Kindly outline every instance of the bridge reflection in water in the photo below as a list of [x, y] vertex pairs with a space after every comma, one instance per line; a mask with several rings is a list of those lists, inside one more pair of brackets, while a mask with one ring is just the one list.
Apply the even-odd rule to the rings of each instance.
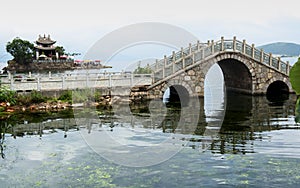
[[[158, 131], [168, 134], [181, 135], [177, 138], [189, 140], [187, 146], [196, 149], [205, 147], [215, 153], [250, 153], [255, 152], [252, 143], [254, 140], [261, 139], [260, 132], [289, 128], [293, 119], [296, 96], [290, 95], [289, 99], [281, 102], [269, 102], [265, 96], [258, 96], [256, 97], [231, 93], [227, 97], [226, 103], [223, 103], [221, 109], [215, 111], [215, 113], [206, 113], [203, 98], [190, 98], [189, 102], [187, 106], [175, 105], [169, 105], [165, 107], [157, 102], [150, 101], [143, 103], [135, 104], [131, 104], [129, 109], [127, 105], [114, 106], [114, 109], [107, 110], [101, 109], [80, 109], [85, 114], [75, 121], [72, 113], [67, 113], [63, 115], [55, 115], [57, 118], [53, 119], [53, 115], [47, 117], [47, 114], [39, 114], [41, 119], [29, 120], [34, 115], [25, 116], [23, 113], [19, 118], [17, 115], [0, 122], [1, 140], [1, 156], [5, 158], [5, 149], [4, 144], [6, 136], [15, 138], [27, 136], [38, 136], [42, 138], [45, 134], [50, 135], [56, 132], [62, 134], [61, 139], [67, 139], [68, 132], [73, 131], [79, 133], [80, 129], [86, 129], [90, 132], [94, 131], [96, 127], [106, 131], [113, 131], [121, 127], [131, 129], [140, 128], [149, 131]], [[93, 119], [86, 115], [90, 112], [94, 113], [97, 112], [99, 119]], [[195, 108], [195, 100], [199, 101], [199, 109]], [[122, 112], [122, 115], [115, 113], [116, 110]], [[224, 117], [224, 109], [226, 110]], [[159, 106], [164, 108], [158, 108]]]

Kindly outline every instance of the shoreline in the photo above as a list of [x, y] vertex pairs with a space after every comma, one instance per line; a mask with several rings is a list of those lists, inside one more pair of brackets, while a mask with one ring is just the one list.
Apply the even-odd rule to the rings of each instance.
[[[65, 110], [73, 109], [83, 107], [91, 107], [108, 109], [112, 108], [112, 104], [124, 105], [128, 105], [133, 102], [133, 101], [132, 101], [128, 99], [123, 99], [122, 97], [118, 97], [114, 96], [115, 97], [107, 96], [101, 96], [98, 102], [94, 101], [87, 101], [83, 102], [73, 103], [66, 101], [59, 100], [57, 101], [51, 101], [51, 100], [44, 102], [37, 103], [33, 103], [26, 105], [12, 105], [8, 102], [1, 102], [0, 105], [0, 119], [3, 119], [3, 115], [4, 116], [10, 115], [14, 113], [31, 112], [55, 112]], [[138, 101], [134, 101], [135, 104], [135, 102], [139, 102]]]

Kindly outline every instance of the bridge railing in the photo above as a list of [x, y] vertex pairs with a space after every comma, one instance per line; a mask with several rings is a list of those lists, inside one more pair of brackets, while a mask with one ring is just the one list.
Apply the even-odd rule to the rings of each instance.
[[99, 73], [93, 72], [77, 72], [59, 73], [53, 74], [50, 72], [47, 74], [30, 74], [32, 73], [24, 74], [15, 74], [1, 75], [0, 80], [0, 85], [8, 87], [12, 90], [19, 91], [28, 91], [35, 90], [40, 91], [47, 90], [55, 90], [78, 89], [90, 88], [113, 87], [131, 87], [137, 85], [150, 85], [152, 82], [152, 74], [139, 74], [120, 72], [103, 72]]
[[195, 64], [205, 60], [210, 56], [214, 56], [220, 53], [231, 51], [234, 52], [238, 52], [243, 54], [254, 60], [288, 76], [290, 67], [289, 63], [281, 61], [280, 57], [273, 57], [272, 53], [268, 54], [261, 49], [255, 48], [254, 44], [251, 45], [247, 44], [245, 40], [241, 41], [237, 40], [235, 36], [233, 39], [226, 40], [221, 36], [221, 40], [214, 42], [213, 40], [206, 43], [199, 43], [199, 41], [193, 45], [189, 44], [189, 47], [185, 48], [186, 49], [181, 48], [181, 50], [177, 52], [173, 51], [172, 55], [168, 56], [164, 56], [164, 59], [158, 60], [156, 62], [152, 67], [154, 73], [153, 74], [154, 78], [153, 79], [154, 83], [167, 77], [187, 67], [191, 66], [195, 66]]
[[200, 43], [198, 40], [197, 43], [192, 45], [193, 44], [189, 44], [189, 47], [185, 48], [181, 48], [181, 50], [177, 52], [173, 51], [171, 56], [165, 56], [164, 59], [156, 60], [156, 62], [150, 66], [152, 70], [156, 71], [161, 69], [166, 65], [172, 64], [172, 63], [177, 61], [183, 58], [183, 56], [186, 56], [197, 51], [205, 46], [207, 46], [207, 43]]

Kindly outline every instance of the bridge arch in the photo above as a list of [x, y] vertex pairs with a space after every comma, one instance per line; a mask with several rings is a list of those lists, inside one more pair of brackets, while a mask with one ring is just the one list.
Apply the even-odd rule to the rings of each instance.
[[217, 62], [218, 66], [219, 65], [223, 73], [224, 81], [226, 89], [226, 90], [237, 91], [235, 92], [243, 93], [252, 94], [253, 89], [252, 86], [252, 76], [248, 67], [247, 68], [247, 63], [239, 61], [239, 60], [231, 58], [227, 58], [229, 59], [223, 59]]
[[177, 98], [178, 99], [184, 100], [183, 97], [189, 98], [189, 96], [194, 96], [194, 86], [189, 78], [185, 77], [186, 79], [185, 81], [184, 77], [180, 77], [183, 79], [173, 79], [169, 80], [161, 85], [160, 94], [159, 98], [163, 98], [164, 94], [169, 88], [171, 96], [172, 94], [174, 95], [170, 97], [174, 97], [174, 101], [176, 97], [176, 95], [178, 95]]
[[289, 87], [284, 81], [280, 80], [277, 80], [268, 85], [267, 92], [267, 99], [270, 101], [280, 101], [288, 99], [289, 91]]
[[[170, 96], [166, 96], [166, 102], [180, 102], [181, 106], [186, 106], [188, 104], [190, 95], [186, 87], [185, 87], [181, 85], [170, 85], [172, 86], [168, 87], [168, 93], [164, 92]], [[164, 96], [165, 98], [165, 95]]]
[[[227, 90], [232, 90], [240, 93], [253, 94], [254, 86], [253, 81], [254, 83], [254, 79], [257, 75], [255, 69], [257, 68], [253, 66], [253, 62], [250, 59], [246, 58], [240, 54], [236, 53], [228, 52], [230, 53], [223, 53], [218, 55], [214, 58], [203, 64], [201, 64], [199, 70], [202, 70], [204, 77], [206, 76], [209, 70], [214, 64], [218, 64], [222, 71], [225, 86]], [[203, 93], [199, 95], [203, 95], [205, 93]]]

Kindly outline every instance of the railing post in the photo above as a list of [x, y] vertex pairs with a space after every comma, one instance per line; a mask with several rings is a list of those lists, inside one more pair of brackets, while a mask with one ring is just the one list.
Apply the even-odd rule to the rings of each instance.
[[233, 39], [233, 51], [236, 51], [236, 36], [234, 36]]
[[107, 78], [106, 77], [106, 70], [104, 70], [103, 75], [103, 79]]
[[152, 84], [155, 82], [155, 75], [153, 71], [151, 74]]
[[193, 44], [189, 43], [189, 54], [191, 54], [192, 50], [192, 45]]
[[193, 52], [192, 55], [192, 64], [196, 63], [195, 62], [195, 52]]
[[63, 73], [62, 78], [62, 90], [64, 90], [65, 82], [65, 75]]
[[185, 68], [185, 56], [186, 58], [185, 54], [183, 54], [182, 63], [182, 68]]
[[288, 60], [287, 63], [286, 74], [289, 74], [290, 69], [290, 65]]
[[264, 53], [262, 48], [260, 53], [261, 55], [260, 62], [263, 63], [264, 59]]
[[213, 55], [214, 53], [214, 40], [212, 40], [211, 43], [211, 51]]
[[175, 73], [175, 61], [173, 61], [172, 64], [172, 73]]
[[200, 42], [201, 41], [197, 40], [197, 50], [201, 49], [200, 48]]
[[271, 67], [272, 63], [272, 53], [270, 53], [269, 56], [269, 64]]
[[184, 51], [183, 47], [181, 47], [181, 59], [183, 57]]
[[165, 78], [165, 69], [167, 62], [167, 58], [165, 54], [164, 56], [164, 60], [163, 73], [163, 78]]
[[250, 46], [252, 47], [251, 50], [251, 55], [254, 60], [255, 52], [255, 45], [253, 44]]
[[49, 79], [52, 77], [51, 72], [50, 70], [48, 74]]
[[88, 80], [89, 75], [88, 74], [90, 73], [86, 72], [86, 87], [88, 87], [88, 83], [89, 79]]
[[246, 40], [243, 40], [242, 53], [245, 54], [246, 48]]
[[112, 87], [112, 76], [110, 72], [109, 75], [109, 87]]
[[131, 72], [130, 83], [130, 87], [134, 86], [133, 85], [134, 74]]
[[28, 75], [29, 78], [31, 78], [31, 72], [29, 72]]
[[37, 81], [37, 91], [40, 91], [41, 90], [40, 83], [40, 74], [38, 74]]
[[176, 60], [176, 56], [175, 51], [172, 52], [172, 57], [174, 63]]
[[12, 77], [10, 72], [9, 71], [10, 84], [10, 90], [14, 90], [13, 84], [14, 86], [14, 81], [13, 77]]
[[224, 37], [222, 35], [221, 40], [221, 51], [224, 51]]
[[278, 69], [281, 73], [281, 59], [282, 58], [278, 57]]

